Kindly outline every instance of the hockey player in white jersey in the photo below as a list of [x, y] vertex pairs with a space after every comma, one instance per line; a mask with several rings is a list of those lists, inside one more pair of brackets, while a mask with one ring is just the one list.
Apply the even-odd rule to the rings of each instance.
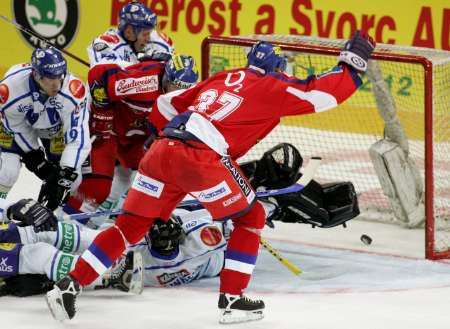
[[53, 210], [63, 203], [80, 175], [81, 166], [91, 149], [88, 124], [89, 114], [86, 108], [86, 94], [83, 82], [67, 71], [67, 64], [60, 52], [53, 48], [44, 49], [38, 48], [32, 52], [31, 63], [15, 65], [8, 70], [3, 80], [0, 81], [0, 114], [1, 118], [0, 133], [0, 217], [3, 211], [6, 196], [17, 180], [22, 163], [44, 182], [38, 198]]
[[119, 13], [119, 23], [117, 29], [110, 28], [92, 42], [87, 49], [91, 67], [100, 62], [110, 61], [125, 66], [138, 63], [140, 61], [139, 57], [155, 53], [169, 55], [173, 53], [172, 41], [169, 37], [156, 29], [157, 23], [157, 16], [146, 6], [138, 2], [131, 2], [122, 7]]
[[[229, 229], [225, 223], [214, 223], [206, 210], [189, 211], [178, 209], [168, 222], [160, 221], [155, 224], [141, 243], [130, 247], [128, 252], [108, 274], [90, 285], [97, 288], [115, 287], [123, 291], [141, 292], [143, 285], [153, 287], [174, 286], [184, 284], [203, 278], [218, 276], [223, 267], [226, 242], [225, 237]], [[73, 267], [81, 253], [86, 250], [99, 232], [77, 224], [57, 222], [53, 214], [41, 205], [30, 199], [24, 199], [7, 208], [8, 219], [15, 221], [0, 225], [0, 256], [7, 261], [0, 269], [0, 277], [8, 278], [26, 274], [42, 274], [52, 281], [56, 281], [68, 273]], [[10, 291], [10, 293], [28, 294], [23, 290]], [[143, 279], [135, 272], [143, 269]], [[36, 287], [28, 287], [34, 291]], [[30, 280], [26, 276], [24, 281]], [[18, 282], [13, 279], [14, 285]]]

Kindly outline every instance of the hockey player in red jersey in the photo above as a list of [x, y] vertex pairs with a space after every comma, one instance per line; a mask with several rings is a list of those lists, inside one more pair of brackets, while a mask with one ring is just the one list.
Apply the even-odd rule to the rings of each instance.
[[144, 144], [153, 131], [147, 119], [151, 107], [160, 94], [193, 85], [198, 80], [198, 74], [192, 56], [176, 55], [167, 63], [159, 62], [144, 62], [121, 69], [117, 64], [99, 64], [90, 69], [88, 76], [88, 81], [91, 94], [91, 101], [90, 133], [95, 137], [87, 164], [84, 165], [83, 180], [77, 191], [69, 200], [63, 209], [67, 213], [73, 213], [81, 211], [94, 211], [107, 197], [110, 191], [117, 159], [123, 167], [137, 170], [139, 162], [144, 154]]
[[338, 65], [329, 72], [318, 76], [311, 76], [304, 80], [295, 79], [274, 71], [280, 59], [277, 48], [266, 42], [257, 43], [249, 52], [247, 67], [219, 73], [187, 90], [167, 94], [159, 97], [150, 118], [162, 130], [161, 137], [155, 141], [140, 163], [139, 171], [124, 203], [125, 213], [116, 220], [115, 226], [101, 233], [78, 261], [73, 271], [55, 284], [55, 288], [47, 296], [47, 302], [56, 319], [72, 318], [75, 314], [75, 300], [83, 285], [87, 285], [108, 268], [122, 253], [127, 245], [138, 242], [157, 218], [167, 219], [177, 204], [187, 193], [196, 197], [215, 219], [231, 217], [234, 225], [225, 256], [225, 264], [220, 276], [220, 292], [218, 304], [220, 311], [219, 323], [228, 323], [262, 319], [264, 309], [263, 301], [250, 299], [242, 294], [249, 282], [257, 257], [261, 230], [266, 222], [263, 206], [255, 198], [255, 193], [235, 161], [274, 128], [283, 116], [308, 114], [328, 110], [343, 102], [354, 93], [361, 84], [359, 73], [366, 70], [368, 60], [374, 48], [374, 41], [365, 34], [358, 31], [349, 40], [340, 54]]

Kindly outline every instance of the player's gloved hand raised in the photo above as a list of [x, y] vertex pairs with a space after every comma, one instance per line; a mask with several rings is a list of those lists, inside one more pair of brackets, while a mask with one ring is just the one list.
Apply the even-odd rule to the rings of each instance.
[[40, 147], [39, 149], [30, 151], [22, 155], [22, 162], [25, 164], [26, 168], [32, 172], [42, 180], [46, 180], [50, 174], [56, 170], [57, 166], [46, 159], [44, 152]]
[[345, 63], [355, 69], [359, 72], [365, 72], [367, 68], [368, 59], [369, 59], [374, 49], [376, 44], [372, 37], [371, 37], [365, 32], [357, 30], [347, 42], [344, 47], [340, 53], [339, 58], [339, 63]]
[[100, 108], [95, 106], [91, 106], [91, 111], [89, 123], [90, 127], [90, 132], [91, 134], [105, 139], [110, 137], [113, 131], [114, 110], [105, 108]]
[[45, 205], [45, 206], [51, 210], [55, 210], [59, 206], [65, 203], [68, 199], [73, 182], [77, 179], [78, 175], [73, 168], [65, 167], [60, 168], [51, 174], [48, 179], [44, 182], [42, 186], [39, 194], [38, 201]]
[[154, 47], [150, 47], [144, 50], [144, 51], [137, 54], [137, 57], [140, 62], [149, 61], [159, 61], [166, 62], [170, 60], [172, 56], [171, 53], [168, 52], [161, 49], [155, 49]]
[[18, 226], [33, 226], [35, 232], [50, 231], [55, 231], [57, 228], [57, 220], [52, 211], [41, 204], [32, 199], [23, 199], [8, 207], [6, 213], [8, 219], [18, 222]]

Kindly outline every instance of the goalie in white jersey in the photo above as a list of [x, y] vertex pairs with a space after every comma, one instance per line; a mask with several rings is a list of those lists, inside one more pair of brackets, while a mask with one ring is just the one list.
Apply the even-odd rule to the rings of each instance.
[[44, 49], [38, 48], [32, 52], [31, 63], [15, 65], [8, 70], [3, 80], [0, 81], [0, 197], [0, 219], [5, 208], [5, 201], [8, 193], [18, 179], [22, 162], [26, 167], [44, 181], [38, 198], [53, 210], [63, 203], [80, 175], [81, 166], [91, 150], [88, 124], [89, 114], [86, 108], [86, 95], [84, 83], [68, 72], [66, 61], [58, 50], [51, 48]]

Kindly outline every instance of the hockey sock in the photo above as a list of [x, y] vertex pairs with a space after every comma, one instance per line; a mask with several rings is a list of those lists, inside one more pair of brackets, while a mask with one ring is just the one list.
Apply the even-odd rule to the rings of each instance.
[[259, 246], [260, 237], [258, 231], [264, 226], [265, 218], [265, 213], [263, 208], [259, 203], [255, 203], [255, 205], [248, 213], [241, 217], [237, 218], [233, 221], [234, 229], [231, 234], [225, 254], [225, 266], [221, 273], [220, 292], [238, 295], [247, 287], [249, 282], [256, 262]]
[[73, 271], [69, 273], [71, 277], [78, 281], [83, 287], [91, 283], [99, 276], [103, 274], [106, 270], [112, 266], [113, 262], [121, 256], [126, 247], [126, 243], [121, 231], [117, 227], [113, 226], [100, 233], [95, 239], [88, 249], [83, 253], [77, 262]]

